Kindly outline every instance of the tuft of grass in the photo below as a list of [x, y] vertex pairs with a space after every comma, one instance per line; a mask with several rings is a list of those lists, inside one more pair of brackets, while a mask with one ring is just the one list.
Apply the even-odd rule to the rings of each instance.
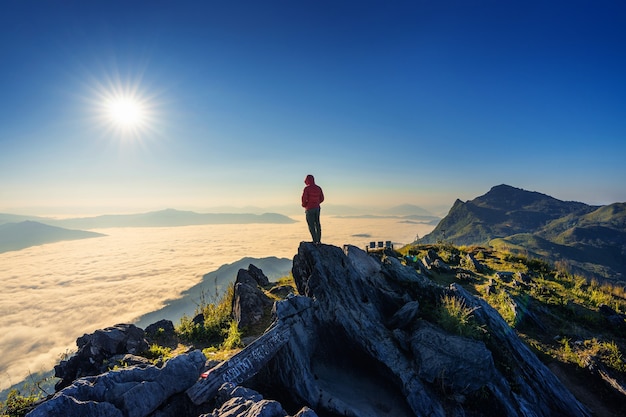
[[296, 287], [295, 282], [295, 281], [292, 274], [290, 272], [290, 274], [280, 278], [277, 281], [277, 285], [284, 285], [291, 286], [294, 288]]
[[439, 325], [446, 330], [450, 332], [458, 335], [475, 339], [481, 339], [485, 333], [484, 328], [478, 325], [472, 313], [477, 309], [468, 307], [463, 299], [458, 297], [445, 295], [440, 300], [437, 312], [437, 317]]
[[560, 346], [556, 353], [557, 357], [563, 361], [574, 364], [582, 368], [586, 368], [593, 360], [598, 361], [607, 367], [622, 373], [626, 372], [626, 364], [624, 357], [617, 344], [613, 341], [600, 341], [596, 338], [572, 343], [569, 338], [563, 338], [559, 341]]
[[154, 361], [161, 360], [166, 361], [174, 356], [172, 349], [168, 347], [161, 346], [157, 344], [152, 344], [149, 349], [144, 355], [145, 357]]
[[494, 308], [495, 308], [502, 317], [507, 323], [510, 327], [515, 327], [518, 320], [509, 295], [503, 291], [499, 291], [486, 296], [485, 295], [485, 300]]
[[242, 334], [238, 327], [238, 323], [234, 320], [231, 320], [228, 328], [223, 330], [223, 332], [226, 336], [221, 346], [222, 349], [230, 350], [238, 348], [243, 347], [243, 344], [241, 338]]

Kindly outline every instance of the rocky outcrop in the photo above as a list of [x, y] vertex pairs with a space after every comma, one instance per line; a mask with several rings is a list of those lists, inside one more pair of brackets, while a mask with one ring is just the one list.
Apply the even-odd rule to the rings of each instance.
[[232, 310], [233, 316], [239, 327], [243, 328], [257, 324], [263, 317], [266, 311], [273, 302], [260, 288], [269, 285], [269, 281], [262, 271], [251, 264], [247, 270], [240, 269], [235, 280]]
[[145, 329], [145, 340], [150, 345], [155, 344], [173, 349], [177, 347], [179, 342], [178, 338], [175, 332], [174, 324], [169, 320], [159, 320], [158, 322], [148, 325]]
[[[80, 378], [57, 393], [50, 399], [29, 413], [26, 417], [144, 417], [148, 416], [171, 417], [185, 415], [199, 415], [198, 411], [187, 414], [162, 412], [155, 414], [156, 409], [174, 402], [173, 397], [183, 392], [196, 382], [204, 366], [206, 358], [199, 350], [186, 354], [180, 355], [170, 360], [161, 368], [152, 365], [144, 367], [130, 367], [108, 372], [98, 376]], [[188, 406], [186, 412], [190, 411]]]
[[[411, 268], [403, 266], [397, 258], [385, 257], [380, 261], [353, 246], [344, 251], [333, 246], [302, 243], [294, 260], [292, 272], [300, 295], [277, 304], [278, 317], [282, 310], [298, 310], [298, 314], [289, 317], [291, 336], [287, 342], [247, 385], [287, 404], [305, 405], [319, 413], [337, 416], [426, 416], [496, 415], [548, 417], [553, 416], [586, 416], [591, 415], [520, 340], [497, 312], [486, 303], [454, 285], [449, 288], [439, 287]], [[432, 308], [443, 295], [458, 297], [475, 310], [476, 319], [490, 330], [488, 342], [449, 334], [425, 318], [433, 316], [424, 308]]]
[[119, 324], [102, 330], [97, 330], [91, 334], [86, 334], [76, 340], [78, 349], [77, 353], [67, 360], [61, 361], [54, 369], [56, 377], [60, 379], [55, 388], [59, 390], [69, 385], [75, 380], [85, 376], [98, 375], [114, 365], [110, 363], [110, 359], [118, 355], [137, 355], [147, 350], [149, 346], [144, 337], [144, 330], [132, 324]]

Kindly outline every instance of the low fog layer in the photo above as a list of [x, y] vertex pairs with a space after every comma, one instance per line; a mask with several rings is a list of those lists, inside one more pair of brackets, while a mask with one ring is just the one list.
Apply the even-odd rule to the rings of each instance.
[[[310, 241], [310, 236], [303, 217], [293, 224], [214, 225], [158, 228], [100, 229], [107, 237], [56, 243], [0, 254], [0, 273], [4, 286], [0, 296], [0, 390], [22, 380], [28, 373], [51, 369], [62, 354], [74, 350], [76, 337], [118, 323], [133, 322], [143, 315], [161, 308], [166, 300], [178, 298], [182, 292], [201, 281], [203, 275], [247, 256], [258, 258], [273, 256], [292, 259], [301, 241]], [[432, 230], [434, 226], [402, 222], [397, 219], [340, 219], [322, 215], [323, 242], [339, 246], [348, 243], [363, 247], [371, 240], [390, 240], [394, 242], [408, 243]]]

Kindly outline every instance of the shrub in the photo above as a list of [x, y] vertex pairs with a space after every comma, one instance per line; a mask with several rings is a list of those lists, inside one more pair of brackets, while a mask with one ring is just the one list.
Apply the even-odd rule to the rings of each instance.
[[11, 389], [8, 394], [5, 402], [0, 402], [0, 416], [5, 417], [24, 417], [42, 397], [41, 395], [36, 393], [32, 390], [29, 394], [25, 395], [21, 394], [19, 390], [15, 389]]
[[164, 347], [157, 344], [152, 344], [148, 350], [145, 355], [146, 358], [154, 360], [163, 359], [164, 361], [169, 359], [173, 356], [172, 349], [168, 347]]
[[226, 337], [221, 347], [226, 350], [230, 350], [244, 346], [243, 345], [241, 339], [242, 334], [239, 330], [237, 322], [235, 320], [231, 320], [228, 328], [223, 330], [223, 332], [226, 336]]
[[182, 340], [192, 343], [215, 344], [219, 344], [222, 340], [224, 333], [224, 329], [228, 329], [230, 325], [231, 317], [232, 304], [234, 296], [234, 284], [230, 284], [221, 298], [217, 299], [213, 302], [207, 302], [203, 296], [200, 303], [196, 309], [195, 315], [203, 314], [203, 322], [199, 323], [185, 315], [181, 318], [178, 326], [176, 326], [176, 332]]

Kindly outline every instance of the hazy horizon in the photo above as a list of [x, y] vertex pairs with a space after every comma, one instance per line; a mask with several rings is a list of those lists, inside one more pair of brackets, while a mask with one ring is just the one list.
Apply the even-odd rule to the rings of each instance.
[[[103, 215], [116, 215], [137, 214], [167, 210], [191, 211], [198, 213], [230, 213], [253, 214], [276, 213], [291, 217], [303, 214], [304, 209], [296, 204], [289, 205], [261, 207], [257, 206], [234, 206], [230, 205], [208, 206], [188, 206], [171, 204], [167, 206], [157, 207], [139, 207], [135, 208], [109, 207], [92, 207], [88, 208], [68, 207], [15, 207], [4, 210], [0, 208], [0, 213], [25, 216], [57, 218], [59, 219], [73, 217], [93, 217]], [[329, 203], [323, 205], [322, 210], [324, 214], [332, 216], [353, 215], [385, 215], [390, 209], [406, 205], [402, 204], [391, 206], [359, 206], [337, 205]], [[453, 206], [431, 206], [427, 207], [414, 204], [409, 204], [424, 210], [426, 214], [442, 217]]]
[[[90, 206], [82, 207], [18, 207], [4, 206], [0, 205], [0, 213], [16, 215], [57, 218], [84, 217], [93, 217], [103, 215], [113, 215], [136, 214], [160, 211], [170, 209], [185, 211], [191, 211], [199, 213], [243, 213], [252, 214], [275, 213], [291, 216], [297, 216], [303, 214], [303, 209], [298, 203], [281, 205], [258, 206], [254, 205], [227, 205], [229, 204], [200, 206], [180, 204], [170, 204], [162, 206], [114, 207], [94, 207]], [[335, 204], [326, 202], [322, 206], [323, 213], [332, 216], [355, 215], [378, 215], [389, 214], [389, 210], [395, 208], [403, 206], [414, 206], [423, 210], [428, 214], [443, 218], [453, 205], [456, 198], [448, 204], [441, 204], [433, 205], [414, 203], [382, 204], [376, 205], [349, 205]], [[580, 199], [562, 200], [581, 202], [593, 206], [598, 206], [626, 202], [626, 201], [594, 202]], [[469, 201], [488, 192], [490, 188], [479, 194], [460, 201]], [[559, 199], [554, 196], [538, 190], [525, 190], [538, 192]]]

